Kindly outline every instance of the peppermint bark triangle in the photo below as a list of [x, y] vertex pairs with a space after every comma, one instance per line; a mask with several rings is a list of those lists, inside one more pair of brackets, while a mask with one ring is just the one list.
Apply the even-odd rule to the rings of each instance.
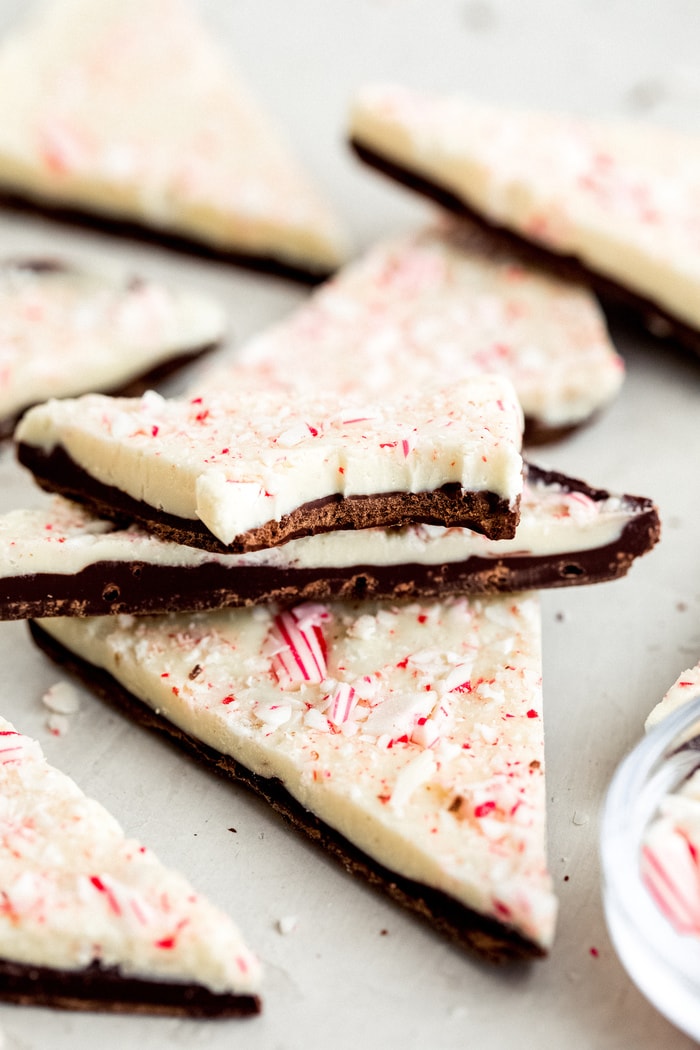
[[604, 297], [640, 314], [658, 334], [671, 334], [700, 353], [700, 270], [697, 231], [700, 213], [700, 137], [642, 123], [589, 120], [566, 115], [510, 110], [456, 95], [429, 94], [395, 85], [372, 85], [358, 92], [350, 120], [350, 139], [362, 158], [410, 187], [431, 196], [449, 209], [472, 216], [529, 248], [537, 258], [563, 272], [589, 281]]
[[333, 392], [300, 391], [291, 404], [287, 390], [242, 389], [233, 394], [167, 401], [153, 393], [131, 400], [89, 395], [76, 400], [52, 401], [28, 411], [16, 431], [19, 460], [31, 469], [40, 485], [84, 501], [99, 513], [130, 518], [169, 538], [196, 546], [233, 553], [272, 547], [300, 536], [346, 528], [353, 529], [421, 522], [468, 527], [496, 539], [514, 535], [522, 486], [522, 412], [511, 383], [502, 376], [476, 376], [453, 385], [371, 403], [344, 398]]
[[228, 363], [212, 365], [196, 379], [196, 392], [217, 391], [246, 379], [286, 386], [334, 387], [349, 395], [362, 390], [370, 397], [387, 396], [432, 384], [436, 376], [458, 377], [493, 371], [511, 378], [525, 413], [525, 444], [554, 440], [588, 421], [617, 395], [624, 377], [624, 364], [611, 342], [600, 307], [589, 290], [530, 263], [525, 253], [504, 247], [498, 238], [472, 223], [446, 216], [442, 221], [411, 234], [380, 241], [318, 289], [289, 316], [240, 347]]
[[297, 277], [318, 277], [336, 268], [344, 249], [336, 220], [267, 117], [238, 78], [207, 29], [183, 0], [63, 0], [44, 4], [6, 38], [0, 49], [0, 87], [7, 102], [0, 125], [0, 189], [11, 203], [25, 203], [59, 216], [96, 223], [115, 232], [137, 233], [164, 244], [280, 270]]
[[112, 617], [47, 619], [32, 625], [35, 637], [54, 657], [76, 671], [103, 696], [141, 722], [168, 735], [219, 771], [246, 783], [355, 872], [431, 921], [438, 929], [493, 961], [541, 955], [551, 944], [556, 908], [546, 861], [539, 604], [533, 593], [471, 600], [463, 598], [421, 603], [306, 603], [288, 608], [267, 607], [195, 615], [129, 619]]
[[48, 764], [39, 745], [0, 717], [0, 986], [1, 999], [32, 1005], [205, 1017], [250, 1014], [259, 1010], [260, 968], [231, 919], [194, 891], [184, 877], [166, 868], [149, 850], [125, 836], [117, 822], [102, 806], [82, 793], [74, 781]]
[[136, 526], [122, 527], [95, 516], [76, 503], [55, 496], [41, 508], [12, 511], [0, 517], [0, 619], [72, 615], [137, 614], [206, 609], [284, 601], [347, 599], [424, 599], [462, 593], [510, 592], [525, 589], [589, 584], [619, 578], [658, 541], [660, 526], [657, 508], [645, 497], [612, 494], [567, 476], [526, 465], [520, 520], [512, 540], [491, 540], [470, 530], [417, 524], [397, 529], [344, 530], [301, 538], [275, 548], [238, 555], [215, 554], [163, 540]]
[[208, 296], [167, 286], [141, 277], [89, 270], [59, 259], [28, 257], [8, 260], [0, 265], [0, 437], [10, 436], [19, 415], [29, 406], [53, 397], [73, 396], [97, 390], [109, 393], [138, 393], [221, 342], [227, 327], [224, 309]]

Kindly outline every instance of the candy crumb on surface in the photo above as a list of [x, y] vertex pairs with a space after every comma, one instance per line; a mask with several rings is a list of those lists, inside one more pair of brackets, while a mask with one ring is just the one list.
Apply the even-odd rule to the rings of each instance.
[[79, 709], [79, 700], [77, 691], [69, 682], [59, 682], [51, 686], [42, 697], [42, 702], [49, 711], [56, 714], [67, 715], [76, 713]]
[[295, 916], [285, 916], [278, 919], [276, 924], [278, 932], [283, 935], [287, 935], [295, 931], [298, 925], [298, 918]]

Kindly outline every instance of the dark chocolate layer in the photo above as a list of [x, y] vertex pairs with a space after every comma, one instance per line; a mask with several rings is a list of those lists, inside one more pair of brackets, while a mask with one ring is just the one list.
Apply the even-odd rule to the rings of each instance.
[[560, 277], [566, 277], [583, 284], [591, 285], [605, 303], [614, 309], [643, 322], [648, 331], [657, 336], [671, 337], [695, 354], [700, 354], [700, 331], [668, 311], [665, 307], [598, 272], [591, 269], [576, 256], [560, 254], [541, 245], [528, 240], [511, 229], [491, 222], [448, 188], [383, 156], [357, 139], [351, 139], [349, 145], [362, 161], [406, 186], [430, 198], [449, 211], [468, 218], [498, 237], [506, 245], [526, 256], [529, 260]]
[[217, 553], [243, 553], [273, 547], [301, 537], [336, 530], [400, 526], [416, 522], [468, 528], [494, 539], [513, 538], [519, 516], [519, 506], [515, 509], [494, 493], [464, 490], [459, 484], [448, 484], [435, 491], [420, 493], [403, 492], [347, 497], [335, 495], [304, 504], [295, 511], [241, 534], [228, 545], [221, 543], [199, 520], [181, 518], [133, 498], [119, 488], [101, 483], [80, 467], [60, 445], [48, 451], [33, 445], [18, 443], [17, 450], [19, 461], [31, 471], [40, 486], [90, 507], [97, 515], [116, 521], [129, 520], [140, 524], [162, 538]]
[[497, 963], [544, 956], [544, 950], [512, 928], [466, 907], [446, 894], [398, 875], [374, 861], [333, 829], [304, 808], [288, 793], [279, 780], [254, 774], [228, 756], [224, 755], [185, 733], [151, 709], [122, 686], [110, 675], [67, 650], [35, 623], [29, 624], [33, 639], [50, 657], [85, 682], [98, 696], [148, 729], [156, 732], [220, 774], [249, 788], [271, 805], [287, 822], [324, 848], [352, 874], [360, 877], [424, 919], [435, 929], [462, 947], [473, 951], [489, 962]]
[[259, 1013], [261, 1005], [258, 997], [253, 995], [215, 994], [201, 985], [146, 980], [124, 975], [116, 968], [103, 968], [96, 962], [79, 971], [65, 971], [49, 967], [18, 963], [0, 958], [0, 1000], [28, 1006], [40, 1006], [76, 1010], [90, 1010], [113, 1013], [179, 1016], [196, 1019], [250, 1016]]
[[218, 248], [174, 232], [155, 228], [137, 222], [57, 204], [41, 199], [28, 197], [0, 188], [0, 207], [25, 214], [37, 215], [60, 224], [87, 228], [210, 260], [235, 265], [312, 285], [320, 282], [331, 275], [331, 270], [315, 270], [272, 257]]
[[[161, 566], [146, 562], [98, 562], [74, 574], [40, 573], [0, 579], [0, 620], [67, 615], [144, 614], [211, 609], [277, 602], [288, 604], [306, 600], [425, 599], [455, 594], [507, 592], [604, 582], [624, 575], [634, 560], [651, 549], [660, 535], [659, 516], [652, 502], [641, 497], [624, 496], [631, 516], [617, 541], [587, 550], [552, 555], [506, 554], [499, 557], [472, 557], [463, 561], [433, 565], [409, 564], [380, 566], [368, 565], [325, 569], [260, 566], [227, 567], [219, 563], [208, 563], [195, 567]], [[608, 493], [566, 476], [527, 465], [528, 479], [582, 493], [597, 502], [608, 497]]]

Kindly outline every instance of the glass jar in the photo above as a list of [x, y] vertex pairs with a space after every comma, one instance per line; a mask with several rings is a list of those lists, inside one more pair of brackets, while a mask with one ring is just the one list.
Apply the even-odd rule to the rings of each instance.
[[688, 1035], [700, 1041], [700, 933], [679, 933], [654, 898], [642, 875], [642, 849], [650, 825], [658, 815], [661, 802], [677, 790], [700, 766], [700, 695], [670, 714], [647, 734], [622, 762], [615, 773], [606, 796], [601, 822], [600, 839], [604, 908], [610, 936], [621, 960], [632, 980], [655, 1007]]

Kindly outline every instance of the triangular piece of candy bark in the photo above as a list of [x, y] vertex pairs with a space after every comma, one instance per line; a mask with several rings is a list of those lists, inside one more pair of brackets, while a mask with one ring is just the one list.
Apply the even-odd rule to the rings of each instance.
[[454, 593], [486, 593], [600, 582], [624, 576], [634, 560], [652, 548], [660, 532], [658, 512], [650, 500], [629, 495], [617, 496], [557, 473], [545, 472], [527, 463], [519, 524], [512, 540], [491, 540], [470, 530], [419, 525], [390, 530], [340, 531], [302, 538], [271, 549], [239, 555], [215, 554], [163, 540], [135, 526], [125, 528], [96, 517], [81, 505], [56, 497], [41, 508], [12, 511], [0, 518], [0, 619], [114, 613], [150, 613], [211, 609], [229, 606], [339, 598], [432, 598]]
[[700, 141], [697, 137], [641, 123], [593, 120], [557, 114], [509, 110], [455, 95], [437, 95], [389, 85], [374, 85], [361, 90], [354, 103], [350, 129], [351, 140], [362, 157], [408, 185], [435, 198], [449, 208], [471, 215], [531, 245], [540, 259], [554, 261], [560, 271], [589, 279], [602, 294], [642, 314], [659, 333], [671, 332], [700, 353], [700, 278], [697, 231], [700, 214]]
[[159, 242], [288, 270], [299, 276], [325, 274], [339, 263], [341, 244], [335, 221], [267, 119], [233, 71], [206, 28], [183, 0], [63, 0], [42, 5], [5, 39], [0, 50], [0, 90], [10, 101], [0, 129], [0, 188], [6, 196], [76, 218], [89, 217], [115, 231], [148, 233]]
[[465, 598], [423, 603], [316, 603], [159, 618], [48, 618], [32, 625], [35, 637], [48, 651], [140, 721], [160, 729], [220, 771], [248, 784], [357, 873], [384, 888], [397, 900], [428, 918], [437, 928], [493, 960], [542, 954], [552, 942], [556, 906], [546, 862], [539, 602], [536, 593], [469, 600]]
[[251, 1014], [259, 1010], [260, 966], [229, 917], [196, 893], [183, 876], [165, 867], [147, 848], [126, 837], [120, 826], [100, 804], [84, 795], [72, 779], [48, 764], [39, 745], [0, 717], [0, 999], [26, 1004], [126, 1012], [173, 1014], [197, 1017]]
[[167, 400], [149, 391], [142, 399], [116, 399], [92, 394], [76, 400], [52, 401], [28, 411], [16, 431], [19, 457], [43, 486], [89, 503], [98, 513], [128, 517], [177, 541], [231, 553], [270, 547], [310, 533], [422, 522], [469, 527], [495, 538], [512, 536], [517, 524], [522, 483], [521, 435], [523, 415], [511, 383], [504, 377], [482, 375], [456, 381], [448, 388], [425, 389], [390, 400], [370, 402], [329, 392], [300, 391], [291, 400], [287, 390], [235, 389], [225, 395]]
[[378, 243], [361, 259], [348, 265], [284, 320], [239, 348], [230, 365], [206, 369], [191, 388], [201, 392], [220, 390], [249, 376], [282, 385], [333, 387], [348, 393], [364, 389], [370, 396], [393, 395], [399, 390], [419, 389], [441, 375], [454, 377], [497, 371], [511, 378], [525, 413], [525, 443], [549, 441], [587, 421], [617, 394], [624, 376], [623, 361], [612, 346], [600, 308], [590, 291], [530, 264], [521, 251], [504, 248], [497, 238], [467, 221], [448, 219], [418, 232]]
[[205, 295], [168, 287], [147, 278], [94, 272], [55, 258], [10, 259], [0, 266], [0, 436], [8, 436], [23, 409], [52, 397], [73, 396], [93, 391], [112, 393], [141, 390], [219, 343], [226, 331], [226, 314], [220, 305]]

